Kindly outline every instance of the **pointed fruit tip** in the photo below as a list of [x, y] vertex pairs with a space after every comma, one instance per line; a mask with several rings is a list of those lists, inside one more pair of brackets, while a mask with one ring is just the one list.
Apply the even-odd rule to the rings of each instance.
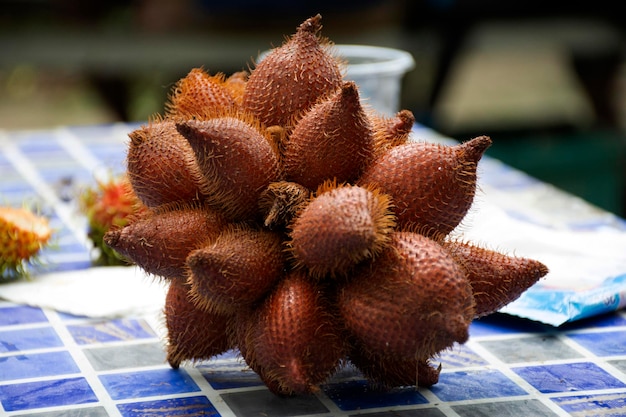
[[459, 148], [467, 160], [471, 160], [477, 162], [482, 156], [487, 149], [492, 145], [492, 141], [490, 137], [482, 135], [484, 136], [479, 136], [461, 144]]
[[308, 32], [314, 34], [318, 32], [322, 28], [321, 22], [322, 16], [318, 12], [318, 14], [305, 20], [298, 28], [298, 32]]
[[114, 230], [110, 230], [104, 235], [103, 240], [108, 246], [115, 249], [120, 239], [121, 235], [121, 229], [116, 229]]

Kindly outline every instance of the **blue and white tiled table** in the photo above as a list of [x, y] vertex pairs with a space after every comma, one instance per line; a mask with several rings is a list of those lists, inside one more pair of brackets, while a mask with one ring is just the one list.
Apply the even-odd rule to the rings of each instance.
[[[326, 416], [344, 417], [353, 415], [410, 417], [475, 416], [626, 416], [626, 314], [621, 310], [555, 327], [503, 314], [488, 317], [472, 324], [469, 342], [444, 353], [439, 359], [443, 367], [439, 383], [429, 389], [409, 387], [380, 392], [367, 384], [358, 373], [349, 368], [342, 370], [315, 395], [282, 399], [270, 393], [233, 351], [212, 360], [171, 370], [165, 360], [161, 323], [150, 317], [134, 316], [111, 319], [79, 317], [52, 310], [0, 301], [0, 415], [53, 417], [60, 416]], [[49, 217], [56, 232], [56, 245], [42, 254], [45, 272], [83, 269], [91, 266], [91, 254], [85, 235], [85, 220], [77, 214], [74, 199], [76, 189], [94, 183], [94, 177], [123, 171], [127, 133], [135, 127], [128, 124], [54, 129], [46, 131], [0, 132], [0, 200], [5, 204], [20, 206], [27, 201]]]

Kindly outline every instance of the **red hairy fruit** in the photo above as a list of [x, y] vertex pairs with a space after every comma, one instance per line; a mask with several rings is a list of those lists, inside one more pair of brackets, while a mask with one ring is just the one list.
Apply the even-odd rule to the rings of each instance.
[[383, 192], [390, 195], [393, 200], [400, 228], [417, 227], [420, 232], [433, 237], [447, 235], [460, 223], [467, 213], [474, 199], [476, 188], [476, 173], [477, 163], [486, 149], [491, 145], [491, 139], [485, 136], [480, 136], [462, 144], [451, 146], [421, 142], [413, 142], [391, 148], [371, 165], [359, 180], [357, 184], [376, 186]]
[[263, 297], [283, 275], [285, 259], [280, 235], [266, 230], [259, 230], [243, 227], [228, 227], [212, 242], [207, 246], [197, 249], [190, 254], [186, 261], [190, 271], [191, 294], [195, 302], [204, 309], [230, 312], [249, 306]]
[[202, 198], [201, 188], [203, 180], [196, 162], [194, 154], [186, 139], [179, 134], [174, 123], [170, 120], [153, 122], [134, 131], [129, 134], [130, 140], [127, 156], [127, 166], [128, 178], [137, 197], [148, 207], [155, 207], [172, 202], [198, 200]]
[[346, 82], [337, 92], [317, 104], [298, 121], [286, 144], [284, 157], [287, 180], [297, 182], [311, 189], [315, 189], [326, 180], [334, 179], [339, 182], [350, 182], [358, 177], [372, 157], [374, 141], [372, 128], [366, 115], [361, 106], [357, 86], [352, 82]]
[[111, 230], [105, 234], [104, 239], [105, 243], [122, 255], [130, 259], [149, 273], [171, 279], [179, 278], [184, 279], [187, 273], [186, 259], [190, 252], [199, 247], [212, 237], [217, 237], [226, 223], [222, 217], [206, 207], [198, 206], [185, 206], [173, 205], [162, 209], [123, 228]]
[[338, 305], [347, 328], [362, 346], [369, 351], [406, 358], [426, 359], [457, 342], [464, 343], [468, 337], [468, 327], [474, 315], [474, 300], [464, 271], [438, 243], [419, 234], [408, 232], [394, 232], [390, 246], [373, 264], [362, 267], [340, 291]]
[[207, 200], [212, 206], [217, 207], [228, 217], [237, 220], [254, 218], [258, 213], [257, 202], [262, 191], [272, 182], [277, 180], [279, 176], [278, 156], [267, 138], [252, 123], [233, 117], [221, 117], [204, 121], [191, 120], [177, 124], [178, 131], [188, 140], [195, 154], [201, 172], [205, 180], [203, 190], [207, 196]]
[[389, 236], [395, 225], [394, 216], [391, 209], [391, 202], [386, 195], [360, 187], [348, 185], [329, 189], [321, 188], [317, 195], [301, 212], [292, 225], [290, 234], [291, 240], [290, 245], [292, 253], [297, 263], [307, 268], [312, 276], [320, 277], [327, 274], [336, 275], [344, 275], [359, 262], [372, 257], [381, 252], [389, 241]]
[[165, 311], [165, 320], [168, 333], [167, 362], [174, 368], [178, 368], [183, 361], [188, 360], [196, 361], [210, 358], [232, 348], [229, 336], [230, 316], [200, 309], [191, 300], [188, 294], [189, 285], [180, 280], [175, 280], [170, 283], [166, 297]]
[[309, 108], [320, 98], [340, 87], [342, 80], [342, 75], [336, 59], [329, 53], [326, 40], [319, 38], [317, 34], [321, 28], [321, 16], [316, 16], [308, 19], [299, 26], [295, 34], [281, 46], [271, 51], [256, 67], [248, 79], [243, 98], [243, 108], [258, 117], [265, 126], [275, 125], [286, 126], [290, 125], [293, 118], [301, 114]]
[[299, 394], [312, 392], [336, 370], [343, 355], [345, 346], [334, 316], [330, 314], [322, 290], [302, 273], [294, 271], [278, 284], [274, 290], [259, 308], [252, 312], [253, 322], [250, 326], [246, 337], [249, 351], [246, 359], [254, 369], [258, 369], [271, 386], [281, 394]]
[[476, 302], [476, 317], [481, 317], [495, 312], [516, 299], [531, 286], [548, 273], [548, 268], [540, 262], [532, 259], [510, 256], [494, 251], [466, 243], [454, 242], [445, 242], [444, 247], [458, 263], [462, 265], [466, 271]]

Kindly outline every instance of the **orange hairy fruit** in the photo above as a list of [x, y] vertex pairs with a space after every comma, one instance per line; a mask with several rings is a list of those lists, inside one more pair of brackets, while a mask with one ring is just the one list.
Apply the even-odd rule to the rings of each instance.
[[391, 245], [373, 264], [364, 267], [340, 290], [338, 305], [347, 328], [367, 350], [405, 358], [426, 359], [457, 342], [464, 343], [468, 337], [468, 327], [474, 315], [474, 299], [464, 271], [438, 243], [419, 234], [408, 232], [394, 232]]
[[453, 146], [421, 142], [413, 142], [391, 148], [370, 166], [359, 180], [358, 184], [378, 187], [382, 192], [390, 195], [393, 200], [400, 229], [416, 225], [421, 233], [431, 236], [446, 235], [452, 231], [466, 215], [473, 201], [476, 188], [476, 173], [477, 163], [486, 149], [490, 146], [492, 140], [484, 135], [461, 144]]
[[540, 262], [532, 259], [510, 256], [494, 251], [466, 243], [454, 242], [445, 242], [444, 247], [452, 256], [466, 270], [468, 279], [471, 285], [476, 303], [476, 317], [481, 317], [495, 312], [516, 299], [527, 289], [548, 273], [548, 268]]
[[106, 233], [104, 237], [105, 243], [122, 255], [130, 259], [149, 273], [171, 279], [178, 278], [185, 278], [187, 273], [186, 259], [191, 251], [199, 247], [212, 237], [217, 237], [225, 224], [224, 220], [213, 211], [204, 207], [175, 205], [166, 207], [148, 216], [119, 229], [115, 229]]
[[336, 59], [329, 53], [325, 40], [319, 38], [317, 34], [321, 28], [321, 16], [316, 16], [308, 19], [299, 26], [295, 34], [281, 46], [273, 50], [257, 65], [247, 81], [243, 99], [243, 108], [258, 117], [265, 126], [277, 125], [284, 126], [290, 125], [292, 119], [307, 110], [321, 97], [337, 89], [342, 84], [342, 75]]
[[305, 393], [315, 391], [318, 384], [322, 382], [335, 371], [344, 352], [344, 344], [334, 317], [329, 312], [321, 289], [303, 274], [297, 271], [291, 273], [277, 285], [274, 290], [257, 310], [253, 311], [254, 321], [248, 336], [254, 353], [251, 359], [257, 368], [284, 393]]
[[14, 278], [27, 274], [23, 263], [29, 260], [39, 252], [48, 242], [52, 234], [52, 229], [49, 227], [48, 218], [38, 216], [28, 210], [9, 207], [0, 207], [0, 278]]
[[226, 84], [224, 74], [219, 74], [211, 76], [201, 68], [195, 68], [190, 71], [187, 76], [178, 81], [171, 94], [170, 101], [166, 106], [167, 110], [167, 115], [172, 118], [179, 119], [203, 118], [207, 114], [215, 113], [215, 109], [227, 109], [235, 105], [235, 101]]
[[317, 104], [298, 121], [285, 146], [284, 161], [287, 179], [314, 189], [326, 180], [335, 179], [341, 183], [356, 180], [372, 157], [374, 141], [372, 128], [366, 115], [361, 106], [357, 86], [352, 82], [346, 82], [337, 92]]
[[230, 316], [210, 311], [202, 310], [194, 305], [188, 293], [189, 285], [180, 280], [175, 280], [170, 283], [166, 297], [165, 312], [165, 321], [168, 332], [167, 361], [174, 368], [178, 368], [183, 361], [188, 360], [196, 361], [210, 358], [232, 348], [229, 336]]
[[226, 216], [235, 219], [244, 219], [256, 217], [258, 210], [257, 202], [262, 191], [272, 182], [277, 180], [279, 176], [278, 157], [269, 140], [253, 125], [243, 120], [233, 117], [219, 117], [203, 121], [191, 120], [177, 124], [178, 130], [189, 142], [205, 180], [203, 190], [207, 195], [207, 201], [221, 209]]
[[285, 258], [282, 248], [282, 240], [280, 236], [270, 231], [253, 229], [246, 227], [228, 227], [213, 242], [192, 252], [186, 260], [190, 271], [191, 293], [196, 303], [206, 309], [220, 311], [233, 311], [252, 304], [264, 296], [283, 275]]
[[348, 272], [355, 264], [379, 254], [389, 241], [389, 236], [395, 224], [390, 201], [386, 195], [360, 187], [348, 185], [321, 191], [301, 212], [292, 225], [290, 233], [291, 240], [290, 247], [296, 262], [306, 267], [312, 276], [322, 276], [327, 274], [342, 275]]
[[187, 201], [202, 198], [201, 185], [203, 180], [196, 162], [194, 154], [187, 140], [179, 134], [174, 123], [170, 121], [157, 121], [134, 131], [129, 134], [130, 140], [127, 156], [127, 169], [129, 180], [137, 197], [148, 207], [155, 207], [165, 204], [178, 201]]

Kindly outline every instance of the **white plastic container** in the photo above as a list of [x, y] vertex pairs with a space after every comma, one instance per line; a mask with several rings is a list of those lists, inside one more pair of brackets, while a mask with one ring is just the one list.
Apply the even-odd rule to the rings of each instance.
[[345, 75], [345, 79], [355, 81], [359, 88], [361, 99], [375, 110], [387, 115], [392, 115], [400, 110], [400, 104], [402, 81], [405, 74], [416, 66], [410, 53], [396, 49], [364, 45], [351, 45], [341, 44], [334, 47], [336, 55], [346, 60], [348, 64]]
[[[392, 115], [399, 111], [402, 82], [404, 75], [416, 66], [414, 60], [409, 52], [391, 48], [365, 45], [359, 45], [337, 44], [332, 47], [333, 52], [348, 63], [344, 76], [346, 80], [352, 80], [358, 84], [361, 101], [380, 113], [387, 115]], [[262, 60], [270, 51], [264, 51], [259, 56], [258, 61]]]

